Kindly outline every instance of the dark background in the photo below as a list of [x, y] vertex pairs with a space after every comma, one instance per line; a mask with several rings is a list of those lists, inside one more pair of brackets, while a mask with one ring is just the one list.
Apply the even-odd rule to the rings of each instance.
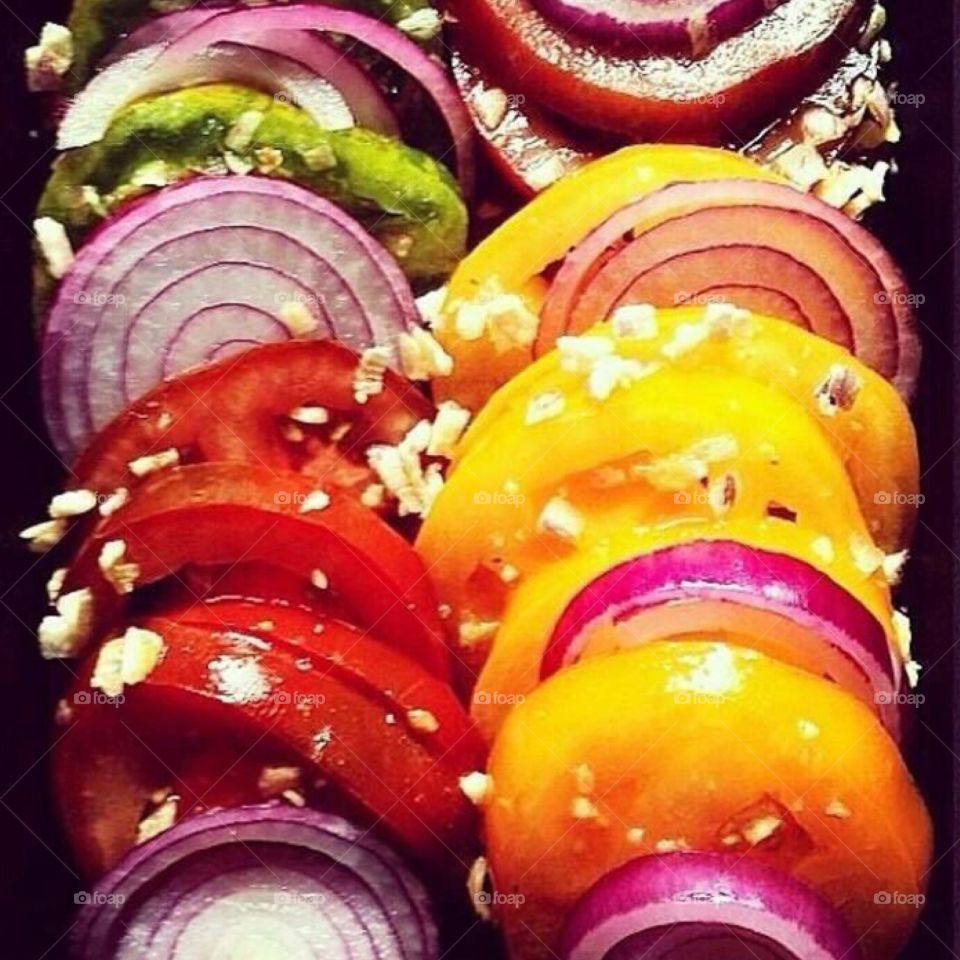
[[[59, 477], [60, 463], [48, 447], [39, 416], [38, 383], [29, 307], [31, 210], [52, 158], [50, 139], [41, 129], [39, 104], [23, 91], [22, 54], [46, 19], [63, 19], [63, 3], [52, 0], [0, 0], [0, 443], [0, 845], [0, 956], [6, 960], [60, 959], [75, 892], [84, 887], [73, 871], [55, 825], [46, 783], [46, 756], [55, 735], [50, 723], [50, 691], [63, 665], [43, 665], [35, 651], [34, 627], [44, 612], [43, 584], [49, 571], [17, 543], [15, 532], [40, 517]], [[953, 904], [958, 899], [956, 789], [960, 782], [960, 742], [953, 720], [956, 684], [954, 647], [958, 527], [953, 507], [953, 487], [960, 479], [955, 412], [960, 361], [954, 316], [957, 231], [954, 222], [956, 140], [953, 128], [954, 73], [960, 76], [951, 3], [889, 2], [895, 51], [893, 69], [907, 102], [898, 109], [905, 140], [898, 152], [900, 172], [890, 183], [888, 204], [869, 221], [901, 262], [916, 292], [924, 298], [920, 311], [925, 343], [925, 364], [915, 411], [922, 448], [924, 505], [904, 597], [913, 614], [915, 646], [927, 668], [921, 690], [927, 700], [914, 716], [909, 758], [936, 819], [939, 846], [926, 913], [906, 960], [932, 960], [959, 956]]]

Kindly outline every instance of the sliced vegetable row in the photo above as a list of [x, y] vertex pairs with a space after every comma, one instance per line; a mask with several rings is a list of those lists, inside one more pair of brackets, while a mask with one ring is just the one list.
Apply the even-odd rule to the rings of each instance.
[[898, 750], [910, 688], [918, 682], [907, 617], [893, 606], [920, 497], [915, 436], [906, 403], [919, 358], [908, 292], [892, 260], [862, 228], [736, 156], [700, 148], [634, 147], [598, 161], [543, 193], [466, 257], [438, 306], [434, 329], [457, 363], [434, 391], [478, 409], [416, 542], [442, 602], [450, 608], [447, 636], [466, 668], [474, 718], [492, 748], [489, 768], [466, 783], [485, 816], [485, 855], [476, 878], [488, 877], [511, 959], [706, 956], [894, 960], [917, 922], [932, 851], [929, 818]]

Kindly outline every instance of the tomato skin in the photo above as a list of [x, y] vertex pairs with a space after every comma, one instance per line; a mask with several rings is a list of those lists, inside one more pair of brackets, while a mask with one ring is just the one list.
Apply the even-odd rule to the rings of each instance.
[[[163, 636], [166, 651], [145, 680], [124, 690], [122, 702], [108, 702], [89, 686], [97, 655], [91, 655], [68, 695], [72, 718], [56, 747], [54, 767], [57, 792], [71, 844], [84, 871], [93, 877], [108, 869], [132, 843], [150, 794], [162, 786], [193, 793], [188, 799], [209, 804], [255, 800], [257, 773], [267, 764], [300, 766], [307, 784], [318, 778], [329, 781], [414, 857], [446, 874], [463, 870], [473, 854], [476, 831], [475, 812], [458, 788], [458, 777], [484, 765], [484, 750], [469, 720], [448, 686], [349, 626], [328, 618], [321, 633], [312, 632], [313, 618], [305, 611], [290, 612], [284, 623], [309, 629], [309, 636], [280, 637], [280, 630], [238, 630], [151, 616], [138, 624]], [[411, 717], [414, 710], [427, 711], [436, 721], [435, 731], [422, 729]], [[187, 802], [180, 816], [197, 806]]]
[[[133, 403], [99, 433], [74, 466], [74, 487], [91, 489], [106, 495], [120, 487], [133, 488], [141, 481], [129, 470], [129, 463], [137, 458], [172, 448], [178, 449], [184, 462], [229, 460], [282, 470], [297, 470], [317, 479], [360, 492], [374, 478], [363, 460], [366, 447], [372, 443], [396, 444], [419, 419], [432, 419], [433, 407], [423, 394], [391, 370], [386, 373], [383, 392], [358, 405], [355, 400], [353, 382], [358, 356], [339, 342], [314, 340], [264, 344], [214, 364], [204, 365], [169, 379]], [[341, 440], [310, 436], [303, 442], [290, 442], [280, 430], [282, 419], [297, 407], [314, 405], [327, 408], [332, 418], [352, 426]]]
[[401, 649], [439, 677], [449, 677], [449, 659], [435, 603], [420, 559], [398, 533], [347, 494], [332, 489], [326, 509], [300, 513], [300, 505], [313, 488], [301, 477], [235, 463], [217, 463], [167, 469], [145, 480], [127, 505], [101, 522], [80, 548], [68, 572], [64, 592], [86, 587], [93, 593], [94, 633], [106, 631], [123, 620], [128, 598], [118, 594], [99, 569], [98, 560], [105, 543], [121, 539], [126, 547], [125, 561], [139, 565], [138, 588], [162, 580], [189, 564], [222, 565], [243, 561], [271, 565], [309, 581], [318, 569], [328, 578], [331, 592], [344, 604], [352, 622]]

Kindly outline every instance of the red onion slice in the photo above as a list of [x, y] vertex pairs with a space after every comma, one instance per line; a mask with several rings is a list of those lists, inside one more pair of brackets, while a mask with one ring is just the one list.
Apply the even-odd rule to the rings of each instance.
[[56, 447], [69, 461], [105, 423], [164, 377], [201, 362], [219, 358], [251, 344], [300, 337], [336, 337], [358, 351], [375, 344], [391, 346], [398, 334], [416, 323], [417, 311], [409, 286], [392, 257], [353, 219], [327, 200], [284, 180], [250, 177], [202, 177], [150, 195], [109, 220], [80, 251], [58, 290], [45, 328], [43, 369], [46, 415]]
[[546, 17], [580, 35], [596, 40], [613, 42], [638, 49], [641, 55], [658, 54], [700, 57], [712, 50], [721, 42], [739, 34], [754, 24], [784, 0], [672, 0], [666, 3], [661, 0], [534, 0], [534, 4]]
[[[264, 29], [240, 42], [232, 39], [229, 29], [218, 35], [215, 28], [222, 18], [189, 18], [193, 27], [211, 23], [202, 45], [191, 41], [192, 27], [188, 27], [179, 38], [137, 47], [96, 75], [71, 103], [58, 129], [58, 149], [78, 148], [101, 140], [115, 115], [126, 106], [142, 98], [195, 85], [220, 82], [248, 84], [291, 101], [311, 116], [322, 129], [345, 129], [357, 124], [395, 137], [399, 130], [392, 112], [375, 82], [334, 44], [314, 33]], [[185, 16], [186, 12], [162, 19], [167, 20]]]
[[458, 179], [465, 194], [470, 195], [473, 181], [473, 128], [468, 113], [442, 63], [425, 52], [421, 47], [390, 24], [355, 12], [319, 4], [278, 5], [258, 8], [229, 10], [207, 21], [183, 37], [183, 43], [196, 49], [204, 49], [215, 39], [230, 39], [239, 43], [254, 42], [263, 31], [308, 31], [334, 34], [344, 39], [341, 55], [349, 56], [358, 42], [409, 75], [421, 85], [435, 105], [449, 131]]
[[540, 673], [542, 680], [590, 652], [638, 645], [666, 637], [716, 632], [749, 642], [752, 637], [767, 653], [838, 682], [872, 707], [895, 736], [899, 735], [901, 720], [898, 698], [903, 671], [881, 623], [854, 597], [820, 571], [795, 558], [728, 541], [692, 541], [640, 556], [615, 566], [585, 586], [566, 607], [554, 629], [543, 654]]
[[664, 307], [725, 300], [759, 313], [783, 314], [785, 318], [847, 347], [861, 360], [892, 381], [904, 397], [910, 396], [918, 373], [920, 350], [914, 313], [905, 278], [888, 253], [867, 230], [821, 200], [786, 185], [759, 181], [729, 179], [670, 185], [618, 211], [583, 240], [562, 263], [544, 306], [537, 351], [549, 350], [560, 334], [582, 331], [624, 303], [648, 302]]
[[785, 873], [757, 862], [729, 855], [698, 853], [681, 853], [634, 859], [601, 879], [578, 901], [565, 926], [559, 952], [560, 960], [721, 960], [861, 960], [860, 947], [837, 912], [810, 889]]
[[71, 940], [77, 960], [134, 960], [145, 956], [186, 960], [232, 955], [231, 949], [263, 958], [318, 958], [333, 960], [430, 960], [439, 956], [438, 938], [426, 890], [395, 853], [374, 837], [335, 815], [275, 805], [264, 805], [207, 813], [183, 821], [132, 852], [99, 885], [80, 912]]

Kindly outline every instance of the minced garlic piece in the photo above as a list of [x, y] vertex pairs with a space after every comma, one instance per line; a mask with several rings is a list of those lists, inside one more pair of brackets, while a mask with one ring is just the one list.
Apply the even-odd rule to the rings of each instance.
[[551, 153], [528, 168], [524, 174], [524, 178], [529, 186], [536, 191], [543, 190], [552, 185], [564, 175], [566, 171], [563, 161], [557, 154]]
[[175, 448], [170, 448], [154, 454], [142, 456], [129, 462], [128, 467], [135, 476], [142, 478], [160, 470], [178, 465], [180, 461], [179, 451]]
[[542, 532], [552, 534], [566, 541], [576, 541], [582, 534], [585, 524], [584, 518], [569, 501], [560, 496], [555, 496], [548, 501], [538, 517], [537, 526], [538, 530]]
[[918, 662], [911, 659], [904, 662], [904, 671], [907, 677], [908, 683], [911, 689], [915, 689], [919, 683], [920, 673], [922, 669], [922, 665]]
[[384, 347], [371, 347], [364, 350], [361, 356], [355, 372], [353, 382], [354, 396], [357, 403], [364, 404], [373, 396], [381, 394], [384, 388], [384, 378], [390, 362], [390, 351]]
[[115, 539], [106, 542], [101, 549], [98, 559], [98, 565], [104, 577], [114, 588], [118, 594], [125, 595], [133, 592], [140, 575], [141, 569], [137, 563], [126, 561], [127, 544], [121, 539]]
[[912, 659], [912, 630], [910, 618], [901, 611], [895, 609], [892, 613], [892, 623], [894, 630], [894, 639], [902, 660], [907, 661]]
[[426, 452], [430, 456], [438, 456], [448, 458], [452, 458], [454, 451], [462, 436], [471, 416], [471, 412], [454, 401], [445, 401], [440, 403], [437, 409], [437, 414], [433, 422], [430, 439]]
[[709, 326], [705, 323], [682, 323], [678, 324], [671, 339], [661, 347], [661, 353], [669, 359], [675, 360], [698, 346], [709, 338], [711, 331]]
[[909, 557], [909, 551], [905, 549], [892, 554], [885, 555], [881, 566], [885, 579], [889, 585], [894, 586], [899, 584]]
[[802, 739], [807, 740], [812, 740], [817, 738], [820, 734], [820, 728], [815, 722], [802, 718], [797, 722], [798, 731]]
[[689, 843], [683, 838], [662, 838], [655, 843], [654, 847], [655, 853], [662, 854], [689, 850]]
[[68, 571], [67, 567], [63, 567], [55, 570], [48, 579], [46, 586], [46, 592], [50, 603], [54, 605], [62, 590]]
[[414, 708], [407, 711], [407, 718], [411, 727], [422, 732], [429, 733], [434, 733], [438, 731], [440, 727], [439, 722], [434, 714], [427, 709], [419, 708]]
[[129, 501], [129, 490], [124, 487], [118, 488], [101, 502], [98, 511], [102, 517], [107, 517], [112, 515]]
[[425, 329], [417, 327], [399, 335], [398, 342], [401, 367], [405, 376], [412, 380], [427, 381], [437, 377], [449, 376], [453, 370], [453, 359], [431, 333]]
[[66, 533], [67, 527], [67, 522], [63, 517], [34, 524], [20, 531], [19, 537], [28, 542], [30, 551], [36, 553], [45, 553], [57, 545]]
[[93, 595], [89, 588], [82, 588], [59, 596], [56, 602], [56, 614], [44, 617], [39, 625], [38, 634], [41, 654], [46, 660], [76, 656], [89, 640], [93, 623]]
[[82, 515], [91, 511], [97, 506], [97, 496], [93, 491], [85, 489], [75, 489], [63, 492], [53, 497], [48, 507], [49, 516], [54, 519], [63, 518], [71, 518]]
[[367, 451], [367, 461], [387, 490], [398, 502], [398, 512], [400, 516], [413, 515], [426, 516], [443, 485], [443, 478], [438, 464], [430, 464], [425, 470], [421, 462], [421, 454], [427, 450], [432, 436], [432, 424], [428, 421], [419, 421], [396, 446], [372, 445]]
[[835, 550], [832, 539], [829, 536], [821, 535], [814, 538], [811, 542], [811, 550], [820, 562], [828, 565], [834, 562], [835, 556]]
[[615, 336], [624, 338], [651, 339], [655, 338], [659, 332], [656, 307], [650, 304], [626, 304], [616, 308], [610, 316], [610, 323]]
[[323, 511], [331, 504], [331, 498], [329, 494], [322, 490], [315, 490], [307, 494], [300, 505], [299, 510], [301, 514], [306, 513]]
[[319, 569], [315, 569], [311, 572], [310, 581], [313, 587], [319, 590], [325, 590], [329, 588], [329, 578], [323, 570]]
[[503, 89], [496, 87], [490, 87], [475, 95], [473, 99], [473, 106], [482, 125], [489, 131], [495, 130], [503, 121], [507, 115], [509, 104], [507, 94]]
[[320, 406], [299, 406], [290, 411], [288, 418], [298, 423], [312, 426], [319, 425], [323, 425], [329, 422], [330, 418], [330, 414], [327, 408]]
[[101, 647], [90, 683], [91, 687], [102, 690], [107, 696], [117, 697], [121, 694], [125, 686], [132, 686], [146, 679], [161, 660], [166, 650], [166, 645], [162, 637], [156, 632], [136, 627], [129, 627], [123, 635], [107, 642]]
[[488, 863], [486, 857], [478, 856], [472, 863], [468, 873], [467, 882], [467, 891], [471, 902], [478, 917], [483, 920], [488, 921], [492, 918], [492, 912], [489, 903], [491, 898], [485, 892], [488, 873]]
[[434, 39], [439, 35], [442, 23], [442, 17], [440, 13], [431, 7], [427, 7], [416, 10], [397, 22], [396, 27], [408, 36], [420, 41], [429, 41]]
[[141, 844], [151, 839], [173, 826], [176, 821], [177, 816], [179, 799], [172, 795], [166, 798], [155, 810], [141, 821], [138, 826], [136, 843]]
[[422, 295], [416, 299], [416, 305], [422, 320], [430, 329], [437, 329], [443, 318], [443, 312], [442, 308], [447, 296], [447, 286], [441, 286]]
[[587, 392], [594, 399], [600, 401], [606, 400], [617, 388], [626, 388], [636, 381], [659, 370], [659, 365], [651, 363], [646, 364], [634, 359], [627, 359], [614, 354], [596, 358], [587, 377]]
[[638, 846], [643, 843], [646, 831], [643, 827], [629, 827], [626, 832], [626, 838], [628, 843], [633, 846]]
[[72, 32], [66, 27], [58, 23], [46, 22], [42, 28], [38, 44], [28, 48], [25, 53], [25, 61], [28, 89], [32, 92], [38, 92], [56, 90], [61, 86], [62, 79], [70, 69], [74, 58], [74, 41]]
[[261, 795], [266, 799], [284, 795], [286, 792], [300, 790], [302, 773], [299, 767], [293, 766], [263, 766], [258, 779], [258, 789]]
[[488, 774], [478, 771], [459, 777], [459, 788], [471, 803], [478, 807], [484, 805], [492, 795], [493, 787], [493, 780]]
[[824, 812], [827, 816], [838, 819], [847, 819], [852, 815], [850, 810], [840, 799], [835, 799], [825, 806]]
[[589, 374], [597, 360], [613, 354], [615, 350], [614, 344], [608, 338], [586, 335], [584, 336], [562, 336], [557, 339], [556, 345], [559, 357], [561, 369], [570, 373]]
[[704, 309], [704, 321], [710, 334], [715, 337], [730, 337], [738, 333], [746, 332], [752, 316], [751, 312], [729, 303], [708, 303]]
[[838, 411], [845, 411], [851, 409], [862, 385], [860, 378], [855, 372], [845, 365], [841, 364], [832, 364], [825, 378], [815, 389], [814, 393], [819, 410], [824, 416], [835, 416]]
[[224, 139], [224, 144], [227, 149], [239, 153], [243, 153], [251, 146], [253, 139], [265, 116], [262, 111], [254, 110], [247, 110], [240, 115], [227, 132]]
[[293, 337], [298, 338], [304, 338], [315, 332], [319, 325], [319, 321], [302, 301], [291, 300], [283, 303], [277, 315], [279, 319]]
[[385, 487], [381, 484], [371, 483], [361, 492], [360, 501], [363, 506], [373, 509], [377, 509], [382, 506], [385, 500]]
[[594, 802], [587, 797], [582, 795], [578, 795], [573, 798], [570, 807], [571, 816], [577, 820], [595, 820], [599, 818], [600, 814], [599, 810]]
[[783, 820], [775, 815], [768, 815], [757, 818], [749, 823], [742, 831], [744, 837], [751, 846], [755, 846], [770, 838], [783, 826]]
[[643, 478], [656, 489], [666, 492], [676, 492], [685, 490], [708, 479], [711, 465], [718, 462], [734, 459], [739, 454], [739, 443], [733, 435], [718, 435], [700, 441], [681, 451], [659, 457], [651, 462], [638, 464], [631, 468], [632, 473]]
[[531, 311], [522, 297], [516, 294], [484, 291], [475, 299], [459, 304], [454, 317], [454, 328], [458, 336], [466, 340], [476, 340], [486, 336], [498, 352], [504, 352], [510, 349], [530, 347], [536, 338], [539, 322], [537, 314]]
[[735, 502], [737, 493], [737, 481], [735, 476], [729, 472], [710, 481], [707, 492], [707, 501], [713, 513], [717, 516], [721, 516], [729, 511]]
[[560, 390], [550, 390], [533, 395], [526, 406], [525, 425], [533, 425], [557, 417], [564, 411], [566, 403], [565, 395]]
[[458, 627], [458, 642], [461, 647], [470, 648], [486, 641], [491, 640], [500, 628], [500, 621], [491, 620], [468, 619], [461, 622]]
[[850, 554], [856, 568], [866, 576], [870, 576], [882, 568], [886, 557], [885, 553], [879, 548], [866, 536], [855, 532], [849, 538], [848, 542]]
[[509, 585], [516, 582], [520, 576], [520, 572], [518, 568], [512, 564], [508, 563], [504, 563], [500, 568], [498, 576], [502, 583]]
[[33, 225], [36, 239], [47, 266], [47, 270], [51, 277], [57, 280], [62, 279], [74, 261], [74, 252], [65, 228], [60, 222], [50, 217], [42, 217], [35, 220]]

